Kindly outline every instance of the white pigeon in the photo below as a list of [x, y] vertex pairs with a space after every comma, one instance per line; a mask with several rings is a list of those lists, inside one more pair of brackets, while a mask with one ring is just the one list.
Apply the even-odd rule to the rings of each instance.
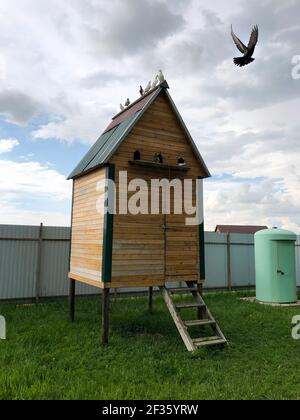
[[150, 80], [144, 91], [144, 94], [148, 93], [151, 89], [152, 84]]
[[159, 83], [158, 76], [156, 76], [152, 84], [152, 89], [154, 89], [158, 84]]
[[124, 111], [125, 109], [125, 108], [121, 103], [120, 106], [121, 111]]
[[165, 82], [165, 78], [163, 73], [162, 70], [159, 70], [158, 77], [159, 83], [161, 84]]

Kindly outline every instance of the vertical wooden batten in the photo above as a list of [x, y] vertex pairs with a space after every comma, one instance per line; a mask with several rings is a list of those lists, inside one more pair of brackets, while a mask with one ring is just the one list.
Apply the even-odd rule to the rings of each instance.
[[[104, 217], [103, 242], [103, 247], [102, 270], [102, 282], [107, 283], [111, 282], [112, 276], [112, 264], [113, 242], [113, 234], [114, 214], [107, 210]], [[106, 168], [106, 179], [108, 180], [115, 181], [115, 164], [108, 164]], [[108, 205], [108, 201], [107, 203], [104, 205]]]

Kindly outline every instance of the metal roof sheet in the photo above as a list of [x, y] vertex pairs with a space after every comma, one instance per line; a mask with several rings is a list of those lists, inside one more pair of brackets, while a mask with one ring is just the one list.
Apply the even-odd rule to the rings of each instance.
[[132, 104], [129, 108], [115, 116], [110, 124], [97, 141], [91, 148], [69, 176], [68, 179], [75, 178], [100, 166], [107, 162], [126, 136], [127, 136], [138, 120], [148, 108], [163, 89], [163, 87], [159, 87], [159, 88]]
[[256, 232], [264, 230], [269, 228], [266, 226], [258, 226], [238, 225], [217, 225], [215, 229], [215, 232], [222, 233], [226, 233], [247, 234], [255, 234]]
[[137, 112], [142, 110], [145, 105], [149, 102], [156, 93], [156, 91], [153, 91], [152, 93], [146, 96], [141, 98], [133, 103], [127, 108], [126, 109], [115, 116], [112, 121], [109, 125], [104, 132], [106, 132], [110, 130], [118, 125], [128, 118], [129, 118], [137, 113]]

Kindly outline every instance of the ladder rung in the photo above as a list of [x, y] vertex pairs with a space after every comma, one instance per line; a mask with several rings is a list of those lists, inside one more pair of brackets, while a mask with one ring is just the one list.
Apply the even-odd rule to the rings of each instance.
[[216, 325], [216, 321], [207, 319], [203, 320], [198, 320], [184, 321], [185, 325], [188, 327], [199, 326], [212, 325]]
[[212, 336], [214, 337], [209, 337], [198, 339], [193, 340], [194, 345], [197, 347], [208, 346], [212, 346], [226, 344], [227, 342], [227, 341], [218, 336]]
[[169, 292], [173, 294], [177, 294], [189, 292], [195, 292], [199, 291], [195, 288], [189, 287], [183, 287], [181, 288], [172, 288], [168, 289]]
[[201, 303], [196, 302], [194, 303], [187, 303], [177, 304], [174, 306], [178, 309], [182, 309], [195, 308], [205, 308], [206, 306], [205, 304], [201, 304]]

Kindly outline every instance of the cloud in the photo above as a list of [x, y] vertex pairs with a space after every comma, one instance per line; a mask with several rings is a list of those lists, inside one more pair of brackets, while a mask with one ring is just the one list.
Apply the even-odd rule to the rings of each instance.
[[26, 94], [23, 93], [16, 90], [5, 90], [0, 92], [0, 115], [5, 116], [8, 121], [18, 124], [22, 125], [26, 125], [36, 114], [40, 108], [38, 102]]
[[0, 139], [0, 154], [7, 153], [11, 152], [15, 147], [19, 145], [19, 141], [15, 139]]
[[[137, 54], [142, 50], [155, 48], [158, 42], [179, 31], [184, 23], [182, 16], [171, 12], [165, 2], [152, 0], [153, 1], [146, 0], [142, 2], [139, 0], [128, 0], [125, 2], [121, 0], [115, 0], [110, 2], [109, 8], [106, 2], [90, 3], [89, 25], [86, 24], [86, 29], [93, 47], [98, 51], [105, 54], [123, 56], [127, 54]], [[99, 26], [99, 18], [103, 22]], [[93, 19], [94, 16], [98, 18]]]
[[6, 194], [21, 195], [26, 197], [31, 194], [37, 197], [54, 200], [55, 201], [66, 200], [70, 198], [70, 183], [66, 181], [65, 176], [50, 167], [34, 161], [24, 162], [16, 162], [8, 160], [0, 160], [0, 196], [4, 196]]
[[0, 160], [0, 224], [37, 224], [43, 221], [45, 224], [62, 225], [69, 225], [70, 217], [71, 183], [66, 180], [64, 175], [46, 165], [41, 164], [33, 161], [23, 162], [16, 162], [9, 160]]
[[[67, 116], [54, 117], [53, 120], [41, 125], [32, 132], [32, 137], [37, 140], [42, 139], [55, 139], [60, 141], [64, 141], [69, 143], [78, 142], [89, 144], [94, 143], [100, 134], [111, 119], [111, 116], [117, 113], [116, 107], [114, 105], [110, 104], [102, 108], [97, 106], [97, 104], [90, 104], [82, 108], [81, 112], [76, 108], [69, 110]], [[86, 108], [88, 107], [90, 111], [88, 117], [86, 114]]]
[[40, 211], [36, 211], [32, 209], [27, 210], [22, 207], [21, 202], [19, 205], [15, 205], [2, 199], [0, 199], [1, 204], [0, 211], [0, 223], [3, 224], [29, 225], [37, 225], [42, 222], [45, 226], [70, 226], [70, 216], [71, 212], [59, 212], [53, 211], [53, 212], [45, 210]]
[[280, 180], [269, 179], [246, 181], [238, 177], [234, 180], [214, 180], [206, 182], [205, 187], [206, 211], [206, 225], [207, 229], [213, 230], [217, 224], [241, 224], [266, 225], [270, 227], [276, 226], [294, 230], [298, 230], [300, 225], [299, 206], [299, 200], [294, 197], [290, 191], [286, 191], [284, 187], [284, 183]]

